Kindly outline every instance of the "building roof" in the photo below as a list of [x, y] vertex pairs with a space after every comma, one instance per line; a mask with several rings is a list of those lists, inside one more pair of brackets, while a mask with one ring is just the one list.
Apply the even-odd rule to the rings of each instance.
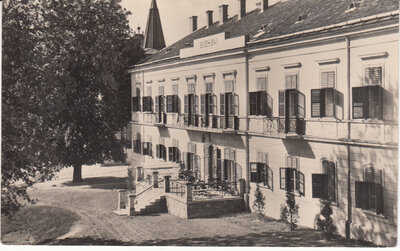
[[146, 29], [145, 36], [145, 40], [144, 44], [145, 48], [149, 48], [159, 50], [163, 49], [166, 46], [165, 43], [159, 12], [157, 5], [156, 0], [152, 0], [151, 6], [149, 12]]
[[[357, 1], [351, 0], [288, 0], [276, 3], [263, 12], [258, 9], [252, 11], [248, 13], [240, 20], [237, 15], [230, 18], [226, 22], [220, 25], [218, 21], [208, 28], [206, 26], [192, 33], [141, 62], [142, 63], [148, 63], [174, 57], [179, 55], [181, 49], [193, 46], [193, 40], [223, 32], [229, 32], [231, 38], [246, 35], [250, 36], [250, 41], [256, 42], [271, 38], [332, 25], [389, 12], [398, 11], [399, 7], [399, 0], [361, 0]], [[354, 5], [356, 8], [349, 8]], [[231, 13], [233, 8], [229, 8]]]

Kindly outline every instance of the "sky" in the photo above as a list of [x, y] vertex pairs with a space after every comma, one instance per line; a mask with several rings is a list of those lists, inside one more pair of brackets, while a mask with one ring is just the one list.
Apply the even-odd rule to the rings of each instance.
[[[214, 22], [218, 20], [219, 16], [218, 6], [224, 4], [228, 4], [228, 14], [230, 18], [238, 13], [238, 0], [157, 0], [157, 4], [160, 14], [163, 31], [167, 46], [172, 44], [185, 36], [189, 34], [190, 29], [189, 20], [189, 16], [198, 16], [198, 29], [206, 25], [206, 10], [213, 10], [213, 18]], [[131, 28], [135, 31], [138, 26], [142, 27], [142, 31], [145, 31], [148, 13], [152, 0], [122, 0], [122, 6], [133, 13], [129, 18]], [[246, 0], [246, 11], [248, 12], [255, 9], [257, 2], [261, 2], [261, 0]], [[270, 0], [270, 5], [280, 1], [278, 0]]]

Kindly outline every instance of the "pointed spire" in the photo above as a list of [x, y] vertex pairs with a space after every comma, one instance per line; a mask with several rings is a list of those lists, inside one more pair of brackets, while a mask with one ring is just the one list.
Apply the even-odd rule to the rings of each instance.
[[145, 48], [150, 48], [160, 50], [164, 48], [165, 46], [165, 42], [161, 23], [160, 16], [157, 5], [156, 0], [152, 0], [152, 1], [148, 17], [145, 35], [145, 42], [144, 44]]

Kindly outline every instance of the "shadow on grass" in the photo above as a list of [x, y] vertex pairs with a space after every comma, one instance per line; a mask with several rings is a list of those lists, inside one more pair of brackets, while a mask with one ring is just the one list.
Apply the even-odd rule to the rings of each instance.
[[81, 182], [72, 182], [70, 181], [62, 183], [63, 186], [77, 187], [82, 186], [88, 186], [93, 189], [111, 189], [109, 190], [118, 189], [126, 189], [130, 187], [131, 186], [129, 183], [128, 177], [113, 177], [109, 176], [111, 177], [102, 177], [86, 178]]
[[369, 247], [374, 246], [370, 243], [351, 240], [346, 240], [341, 237], [336, 237], [329, 241], [326, 241], [321, 238], [319, 233], [313, 230], [299, 230], [291, 232], [271, 232], [253, 233], [245, 235], [235, 235], [208, 237], [171, 239], [163, 240], [150, 240], [142, 242], [123, 242], [116, 240], [107, 240], [88, 238], [71, 238], [43, 244], [60, 245], [113, 245], [126, 246], [130, 245], [143, 246], [253, 246], [276, 247], [329, 247], [333, 246], [340, 247]]

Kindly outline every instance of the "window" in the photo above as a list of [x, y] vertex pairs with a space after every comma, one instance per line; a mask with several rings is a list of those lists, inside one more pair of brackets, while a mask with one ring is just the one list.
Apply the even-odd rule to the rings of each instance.
[[272, 190], [273, 188], [273, 174], [272, 170], [268, 165], [266, 162], [252, 162], [254, 163], [250, 163], [251, 175], [250, 179], [251, 178], [250, 182], [255, 183], [263, 183], [263, 185]]
[[241, 179], [241, 170], [240, 166], [236, 163], [236, 152], [234, 149], [230, 148], [225, 148], [224, 151], [224, 156], [223, 165], [222, 176], [223, 180], [231, 182], [237, 182], [240, 177]]
[[304, 94], [303, 94], [297, 90], [281, 90], [278, 95], [279, 99], [279, 116], [281, 117], [296, 118], [304, 118], [305, 116], [305, 98]]
[[198, 109], [199, 100], [198, 96], [193, 94], [189, 94], [184, 96], [184, 106], [185, 120], [185, 124], [187, 125], [191, 125], [198, 126], [198, 121], [199, 107]]
[[373, 165], [370, 165], [365, 168], [364, 177], [364, 181], [355, 181], [355, 195], [356, 207], [359, 208], [376, 212], [376, 214], [384, 214], [384, 202], [383, 198], [382, 175], [382, 170], [375, 169]]
[[287, 167], [283, 168], [280, 168], [280, 189], [285, 190], [295, 190], [299, 195], [304, 196], [305, 194], [305, 181], [304, 174], [299, 171], [299, 160], [297, 157], [289, 156], [287, 158]]
[[333, 117], [340, 118], [340, 111], [343, 104], [343, 95], [339, 92], [333, 88], [324, 88], [320, 89], [311, 89], [311, 117]]
[[364, 73], [364, 86], [378, 85], [382, 85], [382, 66], [378, 66], [376, 67], [366, 67]]
[[366, 119], [371, 118], [382, 119], [383, 107], [383, 88], [378, 85], [372, 86], [352, 87], [353, 109], [353, 119]]
[[166, 147], [164, 145], [160, 144], [159, 144], [157, 145], [156, 146], [156, 157], [164, 160], [167, 160], [167, 154]]
[[187, 81], [187, 85], [188, 89], [187, 93], [191, 94], [196, 92], [196, 79], [194, 78], [188, 78]]
[[224, 74], [224, 81], [225, 91], [226, 93], [230, 92], [234, 92], [235, 88], [235, 75], [234, 73], [230, 73], [228, 74]]
[[180, 154], [181, 154], [179, 149], [176, 147], [170, 147], [168, 148], [169, 156], [169, 161], [179, 163], [180, 161]]
[[147, 97], [143, 97], [143, 112], [152, 112], [153, 110], [153, 101], [151, 96], [145, 96]]
[[273, 103], [272, 98], [267, 92], [263, 91], [259, 91], [257, 92], [251, 92], [249, 93], [250, 107], [250, 115], [258, 115], [263, 116], [272, 117], [272, 105]]
[[148, 96], [152, 96], [152, 87], [146, 87], [146, 95]]
[[165, 95], [164, 94], [164, 86], [162, 85], [163, 86], [159, 86], [159, 91], [158, 89], [159, 93], [157, 93], [161, 96]]
[[140, 110], [140, 97], [133, 97], [132, 100], [132, 112], [139, 112]]
[[208, 93], [212, 93], [213, 91], [214, 80], [214, 76], [212, 75], [208, 76], [205, 76], [204, 78], [205, 88], [205, 92]]
[[179, 97], [176, 95], [171, 95], [167, 96], [167, 113], [179, 113]]
[[336, 172], [335, 163], [330, 161], [324, 160], [322, 162], [323, 169], [323, 173], [321, 174], [312, 174], [312, 197], [314, 198], [318, 198], [325, 199], [331, 201], [336, 201]]
[[298, 78], [297, 74], [289, 74], [291, 75], [286, 75], [286, 89], [297, 89], [298, 83]]
[[141, 154], [145, 155], [152, 156], [152, 143], [148, 142], [143, 142], [143, 147], [142, 145], [143, 153]]
[[136, 134], [136, 138], [137, 139], [133, 140], [133, 149], [134, 153], [138, 153], [141, 154], [141, 148], [142, 144], [141, 141], [141, 137], [140, 133], [138, 133]]
[[267, 77], [258, 77], [257, 80], [257, 90], [260, 91], [267, 91]]
[[200, 106], [200, 112], [202, 116], [202, 122], [203, 126], [208, 127], [210, 124], [210, 115], [216, 114], [217, 106], [216, 108], [217, 99], [216, 95], [209, 93], [205, 94], [202, 94], [200, 98], [201, 105]]
[[155, 112], [160, 113], [166, 112], [165, 111], [165, 100], [164, 96], [160, 95], [162, 96], [156, 96], [155, 99]]
[[223, 93], [225, 94], [220, 94], [220, 112], [221, 118], [220, 127], [223, 128], [230, 128], [236, 130], [240, 129], [239, 128], [239, 121], [238, 117], [239, 113], [239, 97], [237, 94], [231, 93]]
[[174, 95], [178, 95], [178, 84], [173, 84], [172, 87], [172, 94]]
[[321, 87], [324, 88], [334, 88], [335, 86], [335, 71], [324, 71], [322, 72], [321, 73]]

